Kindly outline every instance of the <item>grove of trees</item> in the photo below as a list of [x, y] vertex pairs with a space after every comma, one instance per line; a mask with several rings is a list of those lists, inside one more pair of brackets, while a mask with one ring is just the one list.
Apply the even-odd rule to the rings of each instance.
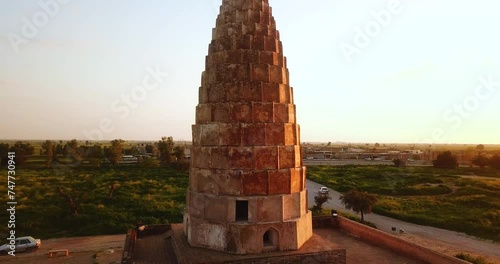
[[[184, 147], [175, 143], [173, 137], [163, 137], [160, 141], [153, 143], [140, 146], [136, 145], [129, 147], [126, 146], [126, 141], [119, 139], [111, 140], [109, 144], [93, 143], [89, 141], [83, 142], [73, 139], [65, 142], [61, 140], [59, 141], [46, 140], [39, 145], [38, 153], [45, 158], [44, 167], [52, 168], [69, 165], [73, 166], [77, 166], [85, 162], [94, 166], [100, 166], [103, 161], [114, 165], [118, 164], [122, 161], [123, 155], [145, 155], [138, 160], [146, 165], [158, 166], [158, 162], [163, 165], [177, 164], [184, 160]], [[7, 152], [15, 152], [16, 156], [15, 159], [16, 165], [21, 166], [25, 164], [28, 158], [34, 154], [35, 147], [28, 142], [17, 141], [12, 147], [6, 143], [0, 143], [0, 151], [1, 165], [7, 165]], [[34, 158], [34, 164], [41, 160]], [[183, 163], [181, 167], [186, 167]]]

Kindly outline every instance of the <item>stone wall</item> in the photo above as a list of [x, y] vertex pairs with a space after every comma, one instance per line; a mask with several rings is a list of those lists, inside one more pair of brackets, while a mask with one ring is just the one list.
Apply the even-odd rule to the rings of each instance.
[[449, 264], [464, 264], [471, 263], [439, 253], [401, 239], [393, 235], [381, 231], [339, 216], [339, 228], [366, 241], [382, 246], [386, 247], [417, 260], [423, 261], [424, 263]]

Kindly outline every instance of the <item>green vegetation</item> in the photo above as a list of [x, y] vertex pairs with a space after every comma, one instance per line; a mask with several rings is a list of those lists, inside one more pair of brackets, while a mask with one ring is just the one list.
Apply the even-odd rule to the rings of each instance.
[[377, 228], [377, 226], [373, 223], [369, 221], [367, 221], [361, 220], [361, 218], [355, 215], [349, 213], [343, 212], [338, 212], [339, 215], [356, 222], [369, 226], [373, 228]]
[[[337, 212], [338, 214], [339, 215], [346, 218], [359, 223], [369, 226], [373, 228], [377, 228], [375, 224], [371, 222], [367, 221], [363, 221], [357, 216], [349, 213], [341, 212]], [[313, 216], [331, 216], [331, 210], [329, 209], [320, 208], [316, 207], [310, 208], [311, 211]]]
[[[29, 235], [42, 238], [110, 234], [124, 233], [134, 226], [136, 219], [148, 224], [156, 224], [172, 222], [182, 222], [182, 215], [185, 204], [185, 193], [188, 183], [188, 176], [186, 172], [182, 172], [168, 167], [145, 167], [138, 165], [128, 166], [106, 166], [99, 168], [81, 166], [77, 167], [39, 168], [35, 169], [25, 168], [16, 169], [15, 191], [18, 204], [16, 208], [16, 236]], [[0, 222], [7, 223], [8, 214], [1, 214]], [[0, 185], [0, 192], [7, 194], [7, 185]], [[1, 225], [0, 233], [6, 234], [8, 225]], [[6, 194], [1, 198], [0, 203], [6, 204]]]
[[374, 207], [373, 212], [410, 222], [453, 230], [500, 242], [500, 172], [491, 169], [471, 168], [460, 168], [444, 170], [431, 167], [360, 166], [309, 166], [307, 178], [344, 193], [352, 189], [369, 192], [377, 195], [378, 200]]
[[469, 254], [463, 253], [458, 253], [460, 254], [456, 254], [455, 257], [472, 263], [475, 264], [489, 264], [485, 259], [484, 257], [478, 256], [480, 257], [475, 257]]

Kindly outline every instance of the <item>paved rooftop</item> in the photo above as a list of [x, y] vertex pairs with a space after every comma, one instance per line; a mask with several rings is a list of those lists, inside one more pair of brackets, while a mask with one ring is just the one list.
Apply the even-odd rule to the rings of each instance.
[[[339, 230], [335, 229], [313, 229], [315, 242], [308, 246], [327, 249], [320, 242], [327, 240], [335, 244], [334, 248], [345, 248], [347, 255], [347, 264], [357, 264], [361, 263], [366, 264], [374, 263], [379, 264], [417, 264], [421, 262], [412, 259], [401, 255], [388, 249], [363, 241]], [[135, 263], [149, 263], [168, 264], [177, 262], [169, 262], [167, 259], [168, 252], [171, 248], [170, 241], [166, 238], [170, 235], [167, 233], [141, 238], [136, 245], [135, 257], [134, 258]], [[211, 261], [218, 260], [223, 260], [227, 254], [222, 253], [206, 249], [200, 249], [196, 248], [191, 252], [197, 256]], [[186, 242], [182, 247], [188, 247]]]

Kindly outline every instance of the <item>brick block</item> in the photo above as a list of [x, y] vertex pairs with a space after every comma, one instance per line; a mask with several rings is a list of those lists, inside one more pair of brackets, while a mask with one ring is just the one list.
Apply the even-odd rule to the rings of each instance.
[[255, 81], [269, 82], [269, 65], [265, 64], [252, 64], [252, 80]]
[[252, 35], [245, 35], [234, 39], [232, 42], [233, 48], [234, 49], [241, 50], [239, 49], [248, 50], [252, 49], [253, 39]]
[[212, 194], [217, 194], [217, 188], [216, 184], [210, 176], [212, 175], [212, 171], [208, 169], [204, 169], [192, 168], [190, 171], [190, 178], [197, 178], [196, 185], [194, 189], [196, 192]]
[[214, 104], [212, 110], [212, 118], [213, 122], [229, 122], [230, 120], [230, 112], [229, 114], [230, 107], [229, 103], [216, 103], [218, 104]]
[[227, 29], [225, 32], [225, 28], [218, 28], [215, 30], [216, 34], [216, 39], [213, 40], [210, 45], [212, 45], [212, 53], [231, 49], [232, 42], [230, 37], [226, 36], [227, 32]]
[[269, 27], [268, 25], [257, 23], [259, 24], [254, 24], [255, 26], [255, 34], [260, 35], [267, 36], [269, 31]]
[[283, 75], [283, 68], [279, 66], [275, 66], [271, 65], [269, 69], [270, 69], [270, 82], [273, 83], [282, 84], [280, 83], [285, 83], [284, 80], [282, 73]]
[[265, 49], [263, 50], [275, 52], [279, 52], [282, 50], [280, 49], [279, 48], [279, 41], [274, 38], [270, 37], [265, 37]]
[[[291, 124], [292, 123], [296, 123], [296, 106], [292, 103], [288, 106], [290, 107], [289, 112], [289, 116]], [[292, 99], [293, 101], [293, 98]]]
[[244, 123], [253, 121], [252, 120], [252, 115], [253, 115], [251, 103], [235, 103], [231, 105], [230, 113], [231, 115], [231, 120], [234, 122], [242, 122]]
[[252, 64], [256, 64], [260, 63], [260, 56], [259, 51], [253, 50], [241, 50], [239, 51], [241, 54], [241, 63], [248, 65], [249, 63]]
[[240, 145], [241, 139], [241, 129], [240, 124], [230, 123], [231, 124], [227, 124], [221, 123], [223, 124], [219, 124], [219, 145], [224, 146], [236, 146]]
[[213, 103], [220, 102], [221, 100], [220, 95], [223, 95], [219, 92], [221, 91], [221, 87], [224, 87], [220, 84], [211, 84], [207, 86], [207, 90], [208, 98], [207, 98], [209, 103]]
[[288, 146], [298, 144], [298, 142], [296, 138], [296, 129], [295, 125], [290, 123], [286, 123], [287, 124], [284, 124], [285, 133], [284, 131], [285, 138], [285, 142], [284, 144]]
[[202, 219], [204, 216], [205, 200], [205, 196], [201, 193], [196, 192], [187, 190], [187, 200], [188, 206], [187, 210], [188, 210], [191, 216]]
[[290, 88], [288, 85], [284, 84], [279, 84], [279, 102], [282, 103], [291, 103], [290, 96]]
[[306, 172], [307, 168], [304, 166], [303, 165], [300, 169], [301, 181], [301, 191], [305, 190], [306, 188]]
[[265, 36], [259, 35], [253, 35], [252, 40], [252, 49], [255, 50], [259, 50], [263, 51], [266, 50], [265, 47], [266, 45], [265, 40]]
[[296, 155], [295, 156], [295, 167], [302, 167], [301, 150], [301, 149], [300, 145], [296, 145], [294, 146]]
[[247, 146], [261, 146], [265, 145], [265, 124], [263, 123], [245, 123], [241, 125], [241, 128], [242, 134], [241, 141], [242, 145]]
[[263, 83], [262, 88], [262, 101], [267, 102], [278, 102], [280, 101], [280, 97], [279, 90], [280, 89], [279, 84], [273, 83]]
[[225, 197], [213, 196], [205, 196], [205, 203], [206, 205], [204, 209], [204, 217], [206, 220], [218, 222], [225, 222], [227, 213], [227, 200]]
[[190, 166], [189, 179], [189, 186], [188, 190], [198, 191], [198, 190], [199, 174], [200, 169]]
[[254, 168], [263, 169], [277, 169], [278, 167], [278, 151], [276, 146], [257, 146], [253, 148], [254, 154], [254, 158], [253, 156], [254, 162], [253, 166]]
[[280, 146], [279, 148], [278, 146], [279, 160], [279, 169], [290, 168], [296, 167], [295, 166], [295, 147], [293, 146]]
[[291, 171], [291, 192], [294, 193], [299, 192], [302, 190], [302, 186], [301, 181], [302, 183], [301, 176], [301, 169], [299, 168], [292, 168]]
[[200, 146], [201, 138], [201, 125], [192, 125], [192, 136], [193, 146]]
[[269, 25], [271, 16], [269, 13], [259, 13], [260, 17], [259, 15], [260, 20], [259, 23]]
[[258, 195], [267, 195], [267, 180], [268, 178], [267, 171], [255, 171], [251, 172], [244, 172], [242, 173], [243, 195], [247, 196]]
[[283, 202], [284, 206], [283, 205], [284, 211], [283, 209], [284, 215], [284, 220], [289, 220], [299, 218], [301, 215], [301, 193], [292, 193], [294, 194], [284, 196], [283, 198]]
[[236, 169], [252, 169], [253, 167], [253, 162], [254, 154], [251, 147], [230, 147], [229, 150], [229, 167]]
[[269, 179], [269, 195], [290, 194], [291, 192], [290, 182], [291, 180], [291, 173], [290, 169], [281, 169], [279, 170], [270, 170], [268, 171]]
[[284, 145], [285, 136], [284, 133], [284, 125], [279, 123], [266, 123], [265, 132], [266, 137], [265, 144], [269, 146], [270, 145]]
[[196, 108], [196, 122], [197, 124], [208, 123], [212, 121], [211, 114], [211, 105], [209, 104], [201, 104], [200, 102]]
[[203, 146], [215, 146], [219, 144], [219, 137], [218, 124], [212, 124], [201, 124], [199, 125], [201, 129], [200, 134], [200, 145]]
[[207, 147], [192, 147], [191, 150], [191, 164], [193, 167], [200, 168], [209, 168], [210, 164], [210, 154], [211, 148]]
[[210, 158], [211, 160], [210, 168], [219, 169], [228, 169], [229, 167], [229, 148], [227, 147], [218, 147], [212, 149]]
[[204, 87], [199, 87], [198, 98], [199, 96], [198, 100], [199, 98], [199, 103], [207, 103], [208, 101], [208, 96], [207, 89]]
[[250, 83], [246, 82], [242, 82], [240, 88], [240, 93], [242, 101], [250, 102], [255, 101], [261, 101], [262, 99], [262, 83], [260, 82], [252, 82]]
[[282, 69], [281, 67], [282, 75], [281, 73], [282, 77], [282, 83], [285, 84], [289, 84], [289, 72], [287, 68], [283, 67]]
[[272, 122], [273, 120], [273, 103], [268, 103], [254, 102], [253, 105], [253, 121], [256, 122]]
[[[249, 64], [237, 64], [234, 69], [233, 76], [234, 76], [233, 81], [249, 81], [251, 78], [250, 68]], [[241, 53], [240, 56], [242, 56]]]
[[223, 51], [218, 53], [220, 54], [224, 53], [226, 55], [221, 59], [219, 60], [219, 64], [220, 63], [239, 64], [242, 63], [241, 58], [241, 50], [231, 50], [227, 51]]
[[259, 55], [259, 60], [261, 64], [277, 65], [278, 61], [278, 54], [274, 52], [266, 51], [261, 51]]
[[221, 95], [221, 99], [224, 101], [229, 102], [237, 102], [241, 100], [240, 91], [240, 84], [236, 82], [237, 83], [230, 83], [222, 84], [223, 90], [223, 95]]
[[273, 121], [276, 123], [288, 123], [290, 122], [289, 115], [289, 111], [290, 109], [288, 104], [279, 103], [275, 103], [274, 106], [274, 116]]
[[[278, 196], [271, 196], [269, 197], [261, 198], [257, 198], [257, 207], [258, 221], [262, 223], [263, 222], [268, 222], [283, 221], [283, 206], [282, 197]], [[282, 241], [284, 240], [279, 240]]]

